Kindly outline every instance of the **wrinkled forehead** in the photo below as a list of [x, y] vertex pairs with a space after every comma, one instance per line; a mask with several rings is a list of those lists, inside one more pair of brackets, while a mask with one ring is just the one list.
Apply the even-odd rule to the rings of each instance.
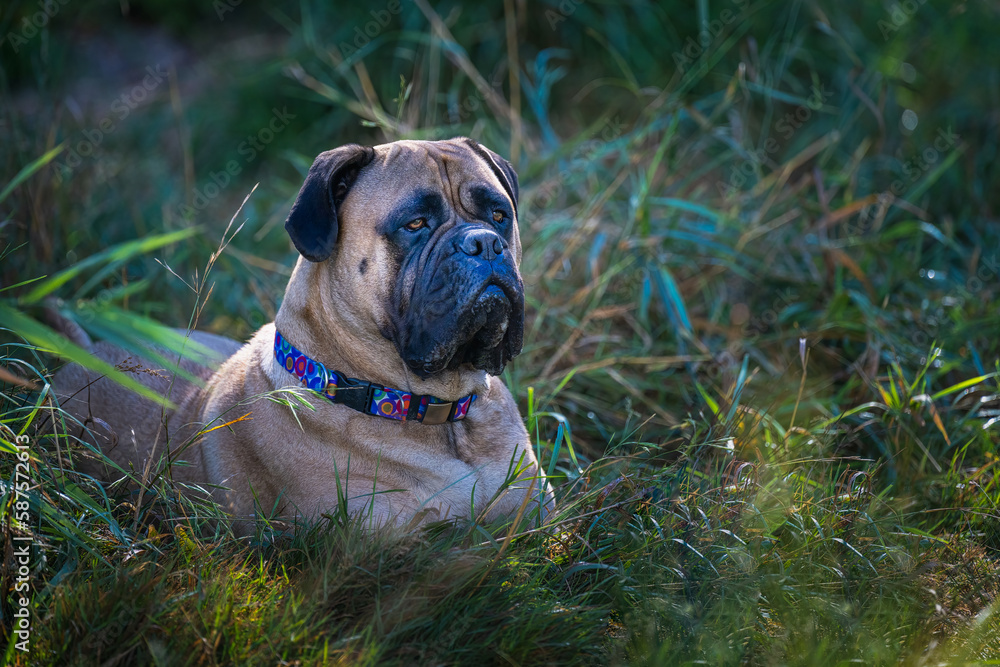
[[[471, 188], [487, 186], [505, 200], [509, 200], [496, 176], [485, 162], [465, 143], [449, 141], [411, 141], [406, 140], [375, 146], [375, 159], [362, 170], [342, 205], [345, 216], [359, 211], [366, 217], [380, 218], [387, 215], [416, 191], [429, 191], [441, 193], [453, 208], [459, 209], [468, 207]], [[356, 210], [362, 206], [363, 212]]]

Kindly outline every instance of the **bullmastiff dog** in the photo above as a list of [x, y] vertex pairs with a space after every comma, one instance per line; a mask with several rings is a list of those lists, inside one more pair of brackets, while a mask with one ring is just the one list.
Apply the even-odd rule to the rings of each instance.
[[[553, 508], [551, 490], [539, 477], [538, 465], [513, 397], [497, 375], [521, 351], [524, 313], [517, 217], [518, 179], [509, 162], [471, 139], [457, 138], [445, 141], [401, 141], [370, 147], [347, 145], [319, 154], [311, 168], [284, 225], [299, 255], [274, 323], [266, 325], [246, 344], [198, 331], [191, 338], [227, 359], [216, 370], [185, 360], [181, 368], [205, 381], [205, 386], [153, 371], [158, 365], [105, 343], [92, 344], [79, 329], [68, 324], [69, 333], [103, 359], [134, 373], [137, 379], [171, 399], [177, 408], [169, 412], [123, 387], [73, 364], [61, 370], [53, 381], [64, 408], [91, 429], [81, 432], [121, 467], [140, 471], [168, 456], [174, 480], [209, 489], [245, 533], [256, 514], [313, 519], [346, 502], [349, 513], [365, 513], [375, 525], [397, 525], [459, 517], [492, 518], [516, 513], [523, 506], [545, 514]], [[274, 400], [293, 388], [312, 406], [296, 408], [297, 400]]]

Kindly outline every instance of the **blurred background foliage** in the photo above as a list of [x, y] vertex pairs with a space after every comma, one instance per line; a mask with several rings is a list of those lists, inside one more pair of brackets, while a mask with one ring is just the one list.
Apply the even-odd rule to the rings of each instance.
[[[725, 488], [742, 461], [789, 493], [836, 499], [855, 473], [909, 527], [955, 545], [954, 562], [975, 561], [995, 577], [1000, 544], [997, 477], [1000, 254], [998, 147], [1000, 143], [1000, 3], [985, 0], [853, 2], [734, 0], [683, 2], [564, 0], [465, 3], [398, 0], [362, 4], [303, 2], [46, 2], [11, 0], [1, 10], [0, 188], [18, 182], [0, 201], [0, 310], [20, 322], [43, 322], [38, 284], [49, 284], [60, 309], [94, 335], [127, 343], [136, 322], [202, 328], [242, 339], [273, 318], [296, 255], [281, 225], [315, 154], [343, 143], [469, 135], [512, 159], [520, 175], [523, 266], [528, 304], [525, 350], [505, 374], [570, 506], [592, 507], [593, 495], [633, 469], [632, 490], [661, 493], [663, 470], [681, 470], [689, 488]], [[31, 339], [13, 320], [5, 321], [7, 368], [42, 385], [57, 361], [33, 348], [59, 349], [59, 342]], [[693, 656], [735, 656], [731, 647], [713, 655], [691, 630], [709, 616], [671, 606]], [[629, 660], [670, 651], [663, 628], [630, 638]], [[27, 426], [33, 398], [9, 383], [6, 423]], [[638, 457], [635, 468], [601, 467], [602, 457]], [[815, 644], [790, 642], [784, 655], [817, 656]], [[19, 183], [16, 174], [53, 150], [57, 153]], [[973, 617], [990, 599], [983, 602], [954, 604]], [[931, 634], [944, 626], [927, 614], [919, 622]], [[801, 517], [800, 531], [825, 530]], [[54, 274], [60, 282], [20, 284]]]

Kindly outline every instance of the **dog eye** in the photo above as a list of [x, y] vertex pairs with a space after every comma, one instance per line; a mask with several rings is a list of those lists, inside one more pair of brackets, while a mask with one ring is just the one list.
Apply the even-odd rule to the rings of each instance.
[[405, 225], [405, 228], [411, 231], [417, 231], [427, 226], [426, 219], [422, 218], [417, 218]]
[[494, 210], [492, 217], [495, 223], [499, 223], [503, 222], [506, 218], [506, 214], [501, 210]]

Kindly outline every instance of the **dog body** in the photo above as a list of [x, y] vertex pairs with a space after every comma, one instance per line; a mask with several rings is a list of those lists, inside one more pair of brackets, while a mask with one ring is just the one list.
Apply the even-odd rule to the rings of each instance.
[[[204, 386], [142, 374], [136, 378], [172, 399], [178, 407], [171, 414], [123, 388], [73, 365], [59, 372], [54, 383], [65, 408], [82, 420], [94, 417], [96, 442], [119, 465], [138, 468], [167, 454], [188, 461], [171, 469], [179, 481], [212, 485], [218, 501], [240, 521], [258, 513], [314, 518], [346, 500], [349, 513], [368, 512], [374, 524], [407, 524], [413, 521], [515, 513], [529, 492], [531, 504], [551, 509], [551, 491], [540, 480], [531, 445], [511, 394], [496, 376], [520, 350], [523, 327], [523, 294], [519, 271], [520, 243], [516, 221], [517, 178], [507, 161], [469, 139], [437, 142], [402, 141], [371, 148], [349, 145], [321, 154], [313, 165], [285, 225], [300, 255], [274, 323], [265, 326], [244, 346], [212, 334], [197, 334], [196, 340], [229, 358], [215, 371], [186, 362], [182, 366], [208, 383]], [[463, 419], [431, 424], [430, 409], [420, 422], [412, 409], [405, 419], [386, 418], [336, 402], [345, 397], [344, 378], [352, 378], [449, 404], [475, 398]], [[276, 358], [276, 331], [296, 349], [340, 376], [341, 386], [329, 393], [301, 389], [302, 379]], [[276, 390], [298, 388], [314, 409], [294, 409], [274, 399]], [[113, 364], [126, 361], [126, 352], [99, 342], [92, 350]], [[189, 440], [195, 443], [178, 456], [169, 452]], [[519, 479], [496, 498], [506, 480]]]

